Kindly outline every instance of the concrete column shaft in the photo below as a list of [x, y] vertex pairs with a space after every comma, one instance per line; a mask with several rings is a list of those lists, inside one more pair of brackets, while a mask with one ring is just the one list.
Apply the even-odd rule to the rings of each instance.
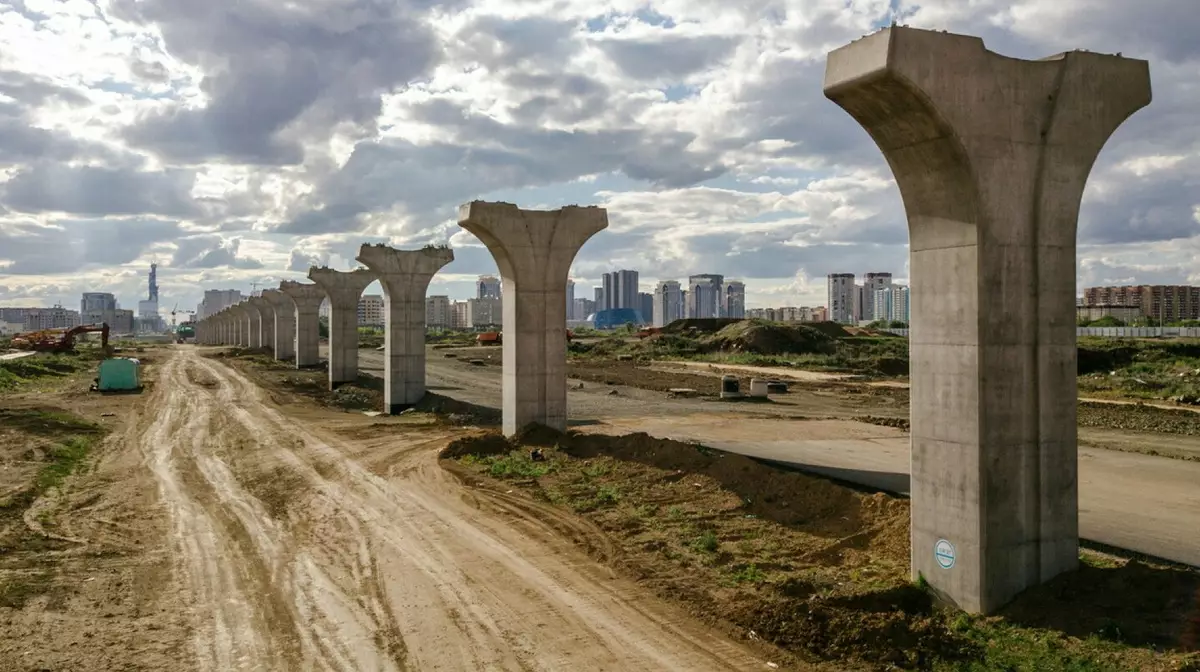
[[246, 316], [248, 333], [246, 347], [256, 349], [262, 347], [262, 314], [256, 305], [250, 301], [246, 301], [240, 304]]
[[555, 211], [522, 210], [511, 204], [475, 202], [460, 206], [459, 225], [475, 235], [488, 247], [500, 270], [503, 283], [503, 432], [511, 436], [530, 422], [565, 431], [567, 424], [566, 391], [565, 290], [569, 269], [577, 252], [590, 237], [607, 227], [607, 212], [602, 208], [569, 206]]
[[295, 305], [291, 298], [279, 290], [265, 290], [262, 297], [270, 302], [274, 318], [273, 331], [273, 351], [275, 360], [289, 360], [295, 356]]
[[254, 309], [258, 311], [259, 317], [258, 322], [260, 347], [273, 350], [274, 346], [274, 325], [275, 321], [274, 310], [270, 302], [258, 296], [256, 299], [252, 300]]
[[365, 269], [343, 272], [327, 268], [312, 268], [309, 272], [309, 279], [323, 289], [330, 302], [329, 333], [329, 352], [328, 365], [330, 390], [343, 383], [356, 381], [358, 373], [358, 302], [363, 290], [375, 279], [374, 274]]
[[988, 52], [978, 37], [892, 27], [830, 53], [824, 92], [868, 131], [887, 159], [900, 188], [909, 222], [911, 263], [912, 569], [946, 599], [974, 613], [994, 611], [1025, 589], [1076, 567], [1078, 561], [1075, 284], [1076, 226], [1081, 196], [1092, 164], [1108, 137], [1124, 120], [1151, 100], [1147, 63], [1085, 51], [1038, 61], [1021, 61]]
[[385, 297], [385, 413], [396, 414], [418, 403], [425, 394], [425, 325], [426, 310], [425, 299], [428, 286], [436, 271], [453, 260], [453, 252], [448, 248], [427, 248], [419, 250], [398, 250], [381, 245], [363, 245], [356, 260], [365, 265], [380, 278]]

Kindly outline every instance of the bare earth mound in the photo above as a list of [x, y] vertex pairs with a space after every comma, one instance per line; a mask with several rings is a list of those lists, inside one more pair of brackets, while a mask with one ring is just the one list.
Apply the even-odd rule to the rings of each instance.
[[[694, 614], [713, 623], [724, 623], [746, 638], [765, 640], [795, 654], [798, 662], [864, 669], [1200, 670], [1200, 658], [1185, 656], [1189, 600], [1199, 582], [1195, 572], [1090, 556], [1083, 570], [1030, 593], [1000, 618], [974, 618], [936, 608], [926, 591], [908, 581], [908, 501], [879, 494], [863, 494], [815, 477], [777, 469], [740, 456], [641, 434], [616, 437], [580, 434], [563, 435], [544, 429], [523, 433], [510, 442], [495, 433], [455, 441], [442, 452], [444, 466], [474, 485], [511, 489], [515, 484], [531, 497], [576, 512], [610, 535], [617, 552], [602, 557], [662, 596], [682, 603]], [[1123, 611], [1110, 605], [1133, 591], [1140, 596]], [[530, 459], [530, 446], [542, 446], [545, 460]]]

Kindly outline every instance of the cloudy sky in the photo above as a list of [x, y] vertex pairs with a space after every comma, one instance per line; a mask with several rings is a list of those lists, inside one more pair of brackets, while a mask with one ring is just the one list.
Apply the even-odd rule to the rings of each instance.
[[346, 269], [362, 241], [404, 246], [450, 241], [457, 255], [429, 291], [466, 297], [477, 274], [496, 271], [488, 252], [455, 224], [456, 205], [472, 199], [505, 200], [530, 208], [593, 203], [609, 208], [610, 227], [585, 245], [572, 269], [580, 288], [598, 284], [599, 273], [616, 268], [640, 269], [645, 291], [658, 279], [714, 271], [746, 281], [750, 306], [823, 304], [825, 273], [880, 271], [907, 277], [907, 233], [900, 198], [882, 157], [856, 123], [820, 93], [825, 52], [891, 22], [981, 35], [994, 51], [1030, 59], [1080, 47], [1150, 59], [1155, 102], [1124, 124], [1102, 152], [1085, 193], [1079, 243], [1079, 284], [1200, 281], [1200, 15], [1193, 0], [669, 0], [293, 0], [0, 0], [0, 305], [77, 305], [81, 291], [113, 291], [127, 308], [143, 297], [148, 264], [157, 260], [164, 304], [193, 308], [203, 288], [250, 288], [301, 276], [315, 262]]

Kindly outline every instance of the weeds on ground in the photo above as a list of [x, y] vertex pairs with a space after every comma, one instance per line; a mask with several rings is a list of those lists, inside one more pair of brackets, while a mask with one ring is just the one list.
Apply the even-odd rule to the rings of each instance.
[[907, 509], [888, 497], [855, 494], [822, 480], [778, 470], [717, 451], [707, 454], [688, 444], [633, 437], [588, 437], [586, 445], [570, 445], [584, 436], [572, 434], [546, 453], [546, 462], [531, 462], [524, 451], [496, 437], [480, 441], [481, 453], [473, 454], [467, 442], [443, 453], [474, 472], [496, 476], [530, 491], [531, 497], [577, 511], [606, 533], [620, 550], [621, 566], [664, 598], [678, 601], [700, 618], [722, 618], [807, 661], [853, 662], [856, 668], [996, 671], [1105, 672], [1131, 669], [1200, 672], [1200, 656], [1184, 653], [1190, 640], [1176, 632], [1182, 617], [1169, 603], [1200, 588], [1197, 572], [1157, 567], [1084, 552], [1082, 570], [1027, 593], [998, 617], [983, 618], [936, 609], [929, 582], [907, 580]]
[[94, 443], [93, 438], [78, 436], [73, 436], [50, 448], [46, 452], [46, 457], [48, 461], [38, 472], [34, 482], [34, 487], [39, 494], [60, 485], [70, 475], [76, 472], [84, 462], [91, 450]]
[[0, 361], [0, 391], [12, 390], [22, 385], [46, 379], [59, 378], [72, 374], [84, 368], [85, 362], [80, 356], [61, 354], [41, 354], [17, 359]]

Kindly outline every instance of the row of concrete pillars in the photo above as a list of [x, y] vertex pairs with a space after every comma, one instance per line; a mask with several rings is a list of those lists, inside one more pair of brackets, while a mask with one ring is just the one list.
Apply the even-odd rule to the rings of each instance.
[[[385, 297], [385, 412], [396, 414], [419, 402], [425, 393], [425, 297], [432, 277], [455, 257], [449, 247], [428, 247], [417, 250], [398, 250], [382, 245], [363, 245], [357, 257], [363, 268], [346, 272], [318, 266], [308, 270], [312, 284], [284, 281], [277, 290], [270, 290], [199, 322], [197, 337], [200, 343], [271, 349], [278, 360], [293, 360], [298, 368], [319, 364], [319, 306], [329, 299], [328, 378], [331, 389], [358, 377], [358, 301], [364, 289], [378, 279]], [[460, 208], [460, 225], [480, 238], [493, 254], [505, 284], [503, 358], [505, 368], [503, 402], [504, 431], [510, 435], [529, 423], [539, 423], [562, 430], [566, 429], [566, 282], [573, 259], [586, 240], [607, 226], [606, 210], [594, 207], [568, 207], [551, 212], [522, 210], [511, 204], [474, 202]]]
[[[910, 234], [911, 315], [912, 569], [945, 599], [973, 612], [994, 611], [1021, 591], [1078, 566], [1075, 324], [1074, 320], [1076, 228], [1082, 192], [1096, 155], [1119, 124], [1151, 100], [1148, 63], [1081, 50], [1031, 62], [990, 53], [979, 38], [893, 26], [834, 51], [827, 60], [824, 94], [856, 119], [885, 155], [902, 193]], [[474, 202], [461, 208], [459, 224], [479, 237], [493, 254], [504, 281], [504, 431], [509, 434], [530, 421], [561, 429], [566, 427], [565, 281], [577, 249], [608, 222], [604, 209], [571, 207], [551, 212], [524, 211], [511, 205]], [[357, 295], [373, 279], [382, 279], [388, 299], [388, 404], [393, 410], [416, 401], [423, 392], [423, 295], [432, 274], [453, 257], [448, 250], [399, 251], [365, 246], [359, 258], [368, 269], [347, 273], [313, 268], [313, 286], [290, 283], [201, 324], [202, 340], [254, 346], [273, 339], [278, 357], [291, 353], [293, 325], [297, 365], [316, 363], [316, 309], [323, 295], [332, 301], [330, 383], [352, 378], [355, 372]]]

